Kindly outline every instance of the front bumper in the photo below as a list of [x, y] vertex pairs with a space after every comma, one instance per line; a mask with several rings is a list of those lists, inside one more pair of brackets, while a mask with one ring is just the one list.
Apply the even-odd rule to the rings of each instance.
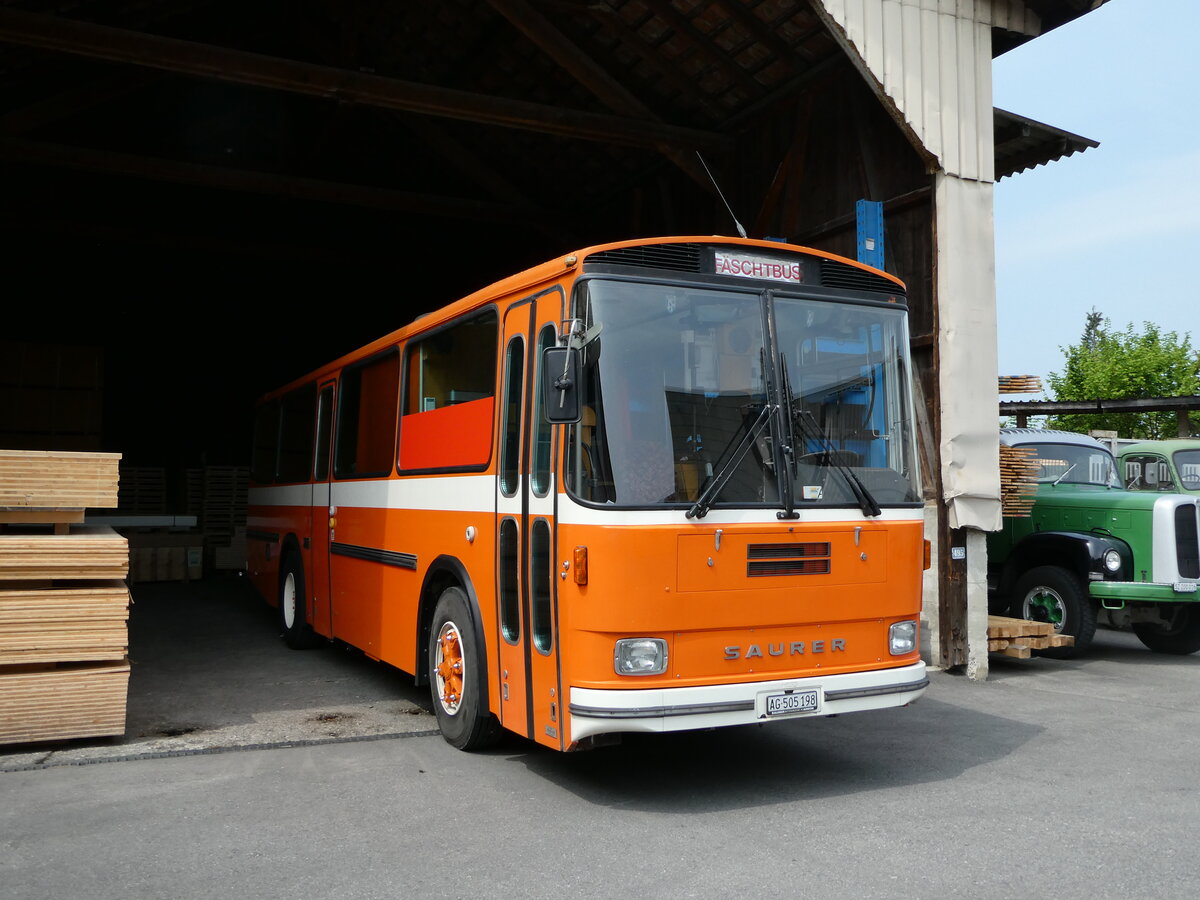
[[1195, 581], [1182, 582], [1178, 585], [1163, 583], [1098, 581], [1089, 583], [1088, 588], [1090, 597], [1102, 601], [1108, 608], [1120, 608], [1114, 604], [1142, 602], [1167, 602], [1172, 603], [1200, 601], [1200, 592]]
[[[830, 715], [908, 705], [918, 699], [929, 685], [924, 661], [906, 666], [873, 671], [710, 686], [652, 689], [604, 690], [570, 687], [571, 742], [601, 734], [629, 732], [665, 732], [731, 726], [787, 719]], [[762, 703], [767, 694], [818, 688], [822, 699], [818, 712], [767, 718]]]

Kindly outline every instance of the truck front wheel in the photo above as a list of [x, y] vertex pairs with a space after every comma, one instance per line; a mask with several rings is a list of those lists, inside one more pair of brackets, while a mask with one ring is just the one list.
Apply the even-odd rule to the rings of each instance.
[[1132, 627], [1136, 635], [1145, 646], [1155, 652], [1179, 655], [1188, 655], [1200, 650], [1200, 609], [1192, 605], [1180, 605], [1174, 610], [1173, 615], [1166, 616], [1169, 623], [1134, 623]]
[[1029, 570], [1018, 579], [1014, 591], [1015, 608], [1021, 618], [1054, 624], [1056, 633], [1074, 637], [1074, 645], [1038, 651], [1039, 655], [1056, 658], [1071, 658], [1085, 651], [1092, 642], [1097, 622], [1097, 608], [1095, 602], [1088, 597], [1078, 579], [1067, 570], [1053, 566], [1041, 566]]

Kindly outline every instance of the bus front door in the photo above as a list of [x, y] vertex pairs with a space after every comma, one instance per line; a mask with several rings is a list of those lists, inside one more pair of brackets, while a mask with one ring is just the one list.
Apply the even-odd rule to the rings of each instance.
[[500, 694], [498, 714], [506, 727], [553, 748], [563, 749], [561, 688], [555, 576], [553, 453], [550, 424], [544, 422], [541, 406], [541, 351], [556, 343], [557, 327], [565, 312], [563, 291], [555, 288], [510, 307], [504, 318], [500, 439], [497, 485], [497, 639]]

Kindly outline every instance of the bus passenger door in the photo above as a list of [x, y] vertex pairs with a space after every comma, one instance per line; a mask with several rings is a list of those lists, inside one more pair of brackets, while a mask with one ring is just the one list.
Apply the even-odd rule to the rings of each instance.
[[553, 456], [550, 425], [543, 422], [540, 387], [542, 350], [556, 343], [557, 326], [564, 314], [563, 292], [557, 288], [510, 308], [504, 317], [503, 334], [500, 436], [497, 485], [497, 636], [500, 694], [498, 711], [504, 726], [557, 750], [563, 748], [561, 687], [559, 673], [555, 573]]
[[327, 637], [332, 636], [329, 565], [330, 529], [331, 512], [330, 505], [330, 465], [335, 382], [331, 381], [320, 386], [317, 407], [310, 535], [309, 558], [311, 562], [311, 583], [308, 587], [309, 607], [307, 611], [309, 623], [317, 633]]

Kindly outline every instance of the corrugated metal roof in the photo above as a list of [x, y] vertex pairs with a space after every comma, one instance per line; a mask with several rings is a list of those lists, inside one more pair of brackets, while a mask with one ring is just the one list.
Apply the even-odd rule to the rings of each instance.
[[996, 180], [1099, 146], [1100, 142], [997, 108], [994, 111], [995, 168]]

